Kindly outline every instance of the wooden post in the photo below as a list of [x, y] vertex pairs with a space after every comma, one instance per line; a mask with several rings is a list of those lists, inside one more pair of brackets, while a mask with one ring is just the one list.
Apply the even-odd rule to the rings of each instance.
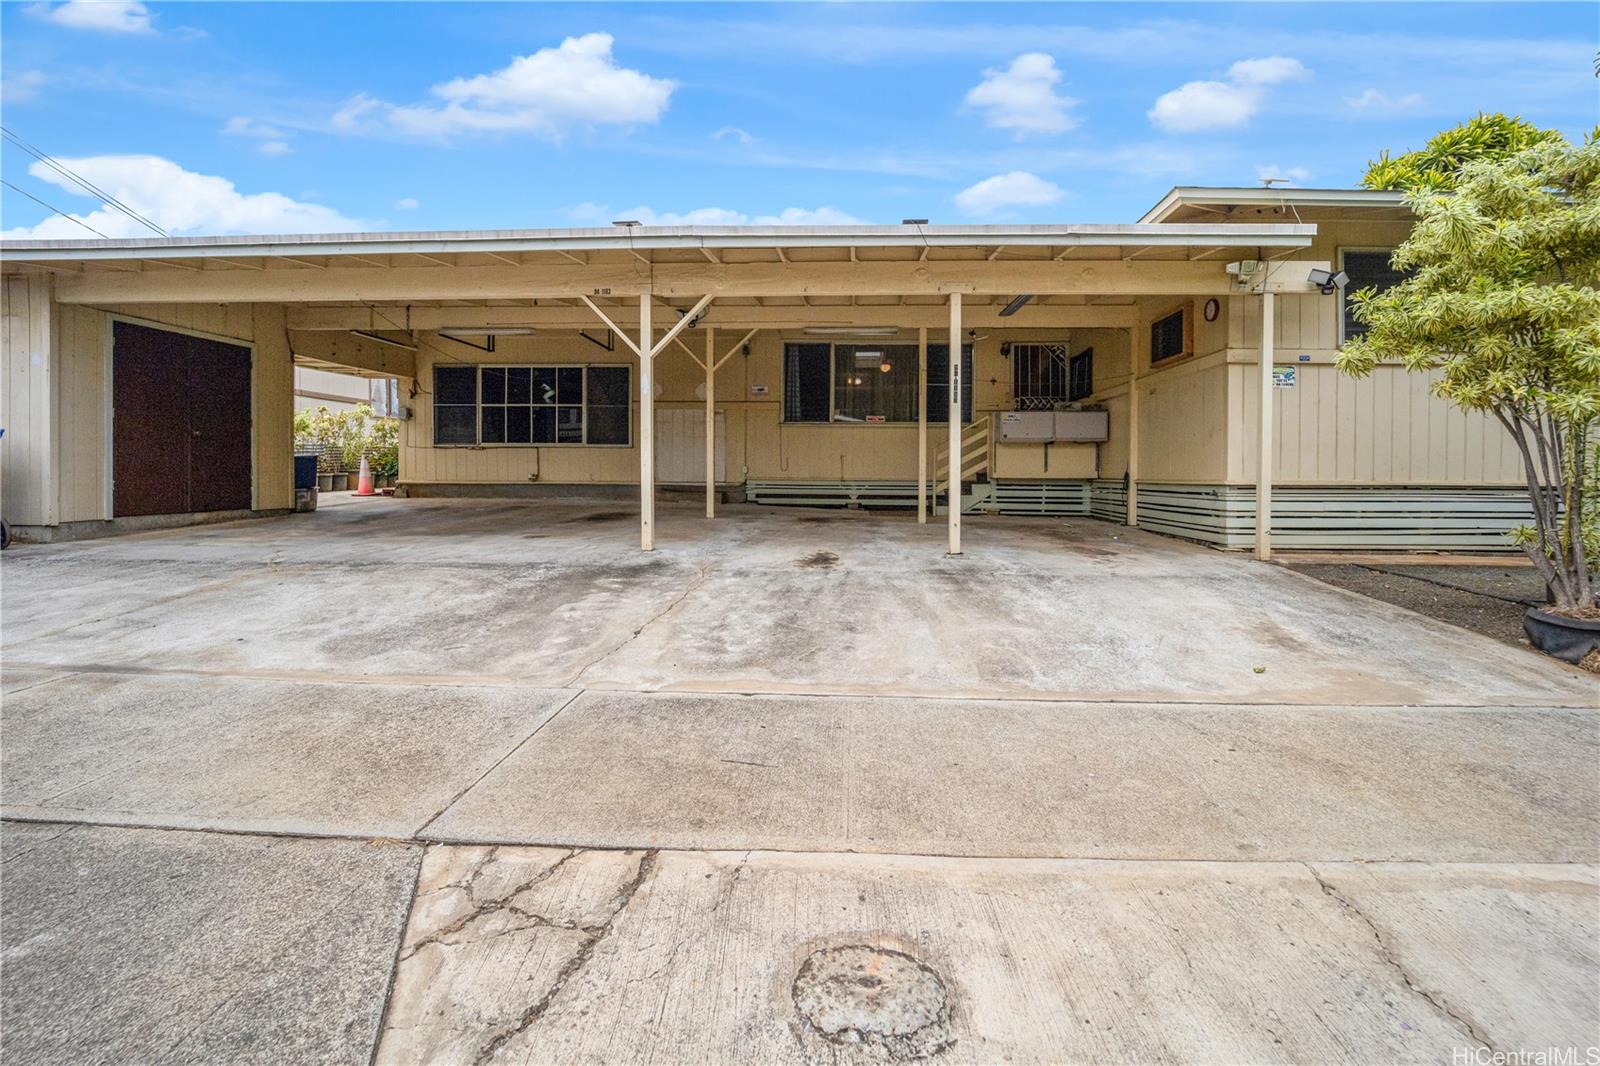
[[1140, 413], [1140, 395], [1139, 372], [1144, 354], [1144, 344], [1148, 336], [1148, 327], [1135, 327], [1130, 336], [1129, 420], [1128, 427], [1127, 482], [1125, 503], [1126, 511], [1125, 524], [1130, 527], [1138, 526], [1138, 501]]
[[1260, 395], [1258, 457], [1256, 500], [1255, 554], [1257, 559], [1266, 561], [1271, 559], [1271, 505], [1273, 462], [1273, 414], [1274, 390], [1273, 375], [1274, 353], [1274, 292], [1262, 291], [1262, 333], [1260, 349]]
[[962, 415], [961, 394], [962, 372], [962, 294], [958, 291], [950, 293], [949, 396], [948, 425], [949, 433], [948, 490], [948, 552], [952, 555], [962, 554], [961, 533]]
[[652, 296], [646, 292], [640, 296], [640, 337], [638, 349], [640, 364], [639, 384], [640, 392], [639, 428], [640, 438], [641, 548], [646, 551], [654, 550], [654, 491], [653, 362], [655, 353], [652, 343]]
[[706, 330], [705, 373], [705, 503], [707, 518], [715, 518], [715, 368], [715, 328], [709, 325]]
[[927, 327], [918, 327], [918, 365], [919, 369], [918, 386], [918, 471], [917, 475], [918, 515], [918, 524], [926, 524], [928, 511], [927, 459], [927, 392], [928, 376], [927, 353]]

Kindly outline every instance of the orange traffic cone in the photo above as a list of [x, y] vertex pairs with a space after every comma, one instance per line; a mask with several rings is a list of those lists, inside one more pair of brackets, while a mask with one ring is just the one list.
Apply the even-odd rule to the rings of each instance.
[[359, 468], [357, 496], [374, 496], [373, 478], [367, 457], [363, 455]]

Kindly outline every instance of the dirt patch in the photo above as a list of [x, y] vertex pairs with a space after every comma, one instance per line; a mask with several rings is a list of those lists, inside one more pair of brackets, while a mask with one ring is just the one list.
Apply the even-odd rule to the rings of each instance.
[[798, 560], [795, 565], [800, 568], [815, 569], [830, 569], [836, 567], [839, 562], [839, 556], [833, 552], [825, 551], [817, 551]]
[[857, 944], [820, 949], [806, 958], [791, 986], [795, 1008], [809, 1030], [832, 1044], [866, 1046], [889, 1060], [902, 1061], [930, 1058], [953, 1044], [949, 1031], [950, 1002], [945, 983], [933, 969], [911, 955], [890, 949]]
[[1529, 647], [1522, 623], [1527, 606], [1543, 602], [1543, 584], [1531, 568], [1440, 566], [1379, 567], [1351, 564], [1294, 566], [1297, 571], [1332, 585], [1365, 595], [1523, 648]]

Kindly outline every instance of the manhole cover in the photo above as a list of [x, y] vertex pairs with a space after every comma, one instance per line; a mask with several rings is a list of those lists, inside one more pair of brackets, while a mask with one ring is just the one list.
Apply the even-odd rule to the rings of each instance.
[[823, 948], [806, 957], [793, 984], [793, 1000], [803, 1020], [820, 1036], [833, 1043], [874, 1045], [895, 1059], [921, 1059], [935, 1054], [951, 1044], [948, 1031], [948, 996], [943, 982], [931, 968], [904, 952], [862, 945]]

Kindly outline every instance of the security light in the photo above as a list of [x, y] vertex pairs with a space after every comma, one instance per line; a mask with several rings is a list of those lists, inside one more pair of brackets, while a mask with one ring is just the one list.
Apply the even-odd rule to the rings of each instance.
[[641, 225], [640, 221], [628, 219], [629, 220], [614, 220], [612, 223], [613, 226], [626, 227], [636, 227]]
[[902, 220], [902, 225], [927, 225], [930, 221], [927, 219], [919, 219], [907, 218]]
[[1309, 271], [1307, 280], [1310, 284], [1317, 285], [1323, 295], [1332, 295], [1336, 290], [1345, 288], [1349, 280], [1348, 276], [1344, 271], [1332, 272], [1318, 268]]
[[1009, 317], [1013, 315], [1034, 298], [1034, 294], [1023, 294], [1015, 297], [1000, 310], [999, 317]]

